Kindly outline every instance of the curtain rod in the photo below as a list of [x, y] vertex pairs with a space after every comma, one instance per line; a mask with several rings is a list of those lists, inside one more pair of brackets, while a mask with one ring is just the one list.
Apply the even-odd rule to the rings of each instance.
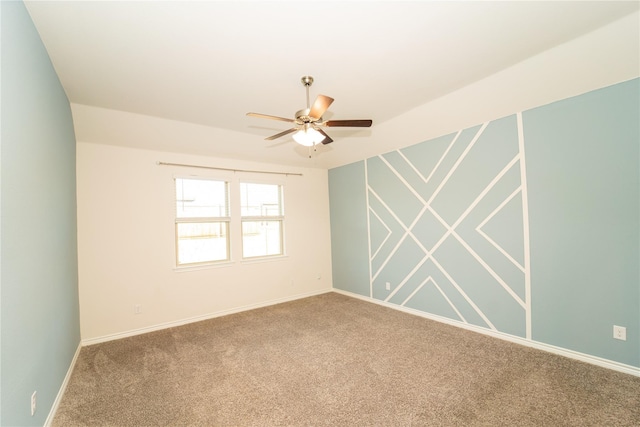
[[196, 165], [183, 164], [175, 163], [162, 162], [158, 161], [156, 165], [167, 166], [175, 166], [196, 168], [209, 169], [226, 171], [239, 172], [257, 173], [268, 174], [282, 175], [289, 176], [303, 176], [303, 174], [299, 173], [280, 172], [268, 171], [251, 170], [239, 169], [235, 169], [215, 167]]

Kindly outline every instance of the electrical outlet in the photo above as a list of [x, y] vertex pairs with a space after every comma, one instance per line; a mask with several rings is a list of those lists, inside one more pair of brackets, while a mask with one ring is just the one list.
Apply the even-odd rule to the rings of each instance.
[[385, 284], [385, 288], [386, 290], [390, 290], [391, 284], [390, 286], [390, 282], [386, 282]]
[[140, 304], [135, 304], [134, 307], [134, 314], [138, 315], [142, 313], [141, 306]]
[[626, 327], [625, 327], [614, 325], [613, 328], [613, 338], [621, 340], [626, 341]]
[[37, 391], [34, 391], [31, 396], [31, 416], [33, 416], [35, 414], [36, 410], [36, 399]]

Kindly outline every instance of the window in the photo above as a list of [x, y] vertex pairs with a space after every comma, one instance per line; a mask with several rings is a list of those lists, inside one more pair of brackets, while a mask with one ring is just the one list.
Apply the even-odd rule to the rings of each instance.
[[226, 261], [230, 260], [229, 229], [229, 182], [207, 179], [176, 178], [176, 218], [175, 222], [176, 244], [176, 263], [180, 266]]
[[283, 240], [283, 224], [284, 218], [282, 194], [282, 186], [273, 184], [240, 183], [241, 193], [242, 252], [244, 258], [249, 258], [280, 255], [284, 255]]

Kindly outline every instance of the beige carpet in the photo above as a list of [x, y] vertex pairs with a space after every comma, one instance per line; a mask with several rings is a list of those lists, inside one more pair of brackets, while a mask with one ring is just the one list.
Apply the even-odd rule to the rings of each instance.
[[334, 293], [327, 294], [83, 348], [53, 424], [57, 426], [467, 426], [640, 426], [640, 378], [601, 368], [435, 322]]

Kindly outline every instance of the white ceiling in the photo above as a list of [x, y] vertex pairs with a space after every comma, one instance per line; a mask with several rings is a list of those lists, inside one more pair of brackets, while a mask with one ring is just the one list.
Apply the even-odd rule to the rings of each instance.
[[[299, 79], [306, 74], [315, 77], [310, 98], [322, 93], [336, 99], [324, 118], [345, 119], [373, 118], [372, 129], [327, 129], [335, 142], [316, 155], [313, 166], [330, 167], [340, 163], [341, 151], [347, 156], [349, 144], [366, 144], [367, 139], [376, 140], [377, 127], [418, 107], [638, 11], [639, 1], [563, 2], [513, 2], [283, 1], [276, 2], [218, 1], [46, 1], [25, 3], [44, 43], [73, 108], [77, 139], [170, 151], [304, 165], [306, 154], [289, 136], [275, 142], [266, 142], [263, 138], [289, 128], [287, 123], [246, 117], [248, 111], [288, 117], [306, 106], [305, 90]], [[183, 122], [184, 133], [169, 140], [153, 133], [130, 135], [100, 127], [95, 116], [107, 117], [115, 125], [124, 114], [101, 109], [115, 110]], [[130, 115], [123, 123], [137, 117], [148, 125], [167, 122]], [[216, 128], [209, 141], [191, 142], [206, 134], [208, 128]], [[384, 151], [385, 143], [378, 141], [375, 149]], [[322, 155], [334, 160], [322, 162]]]

